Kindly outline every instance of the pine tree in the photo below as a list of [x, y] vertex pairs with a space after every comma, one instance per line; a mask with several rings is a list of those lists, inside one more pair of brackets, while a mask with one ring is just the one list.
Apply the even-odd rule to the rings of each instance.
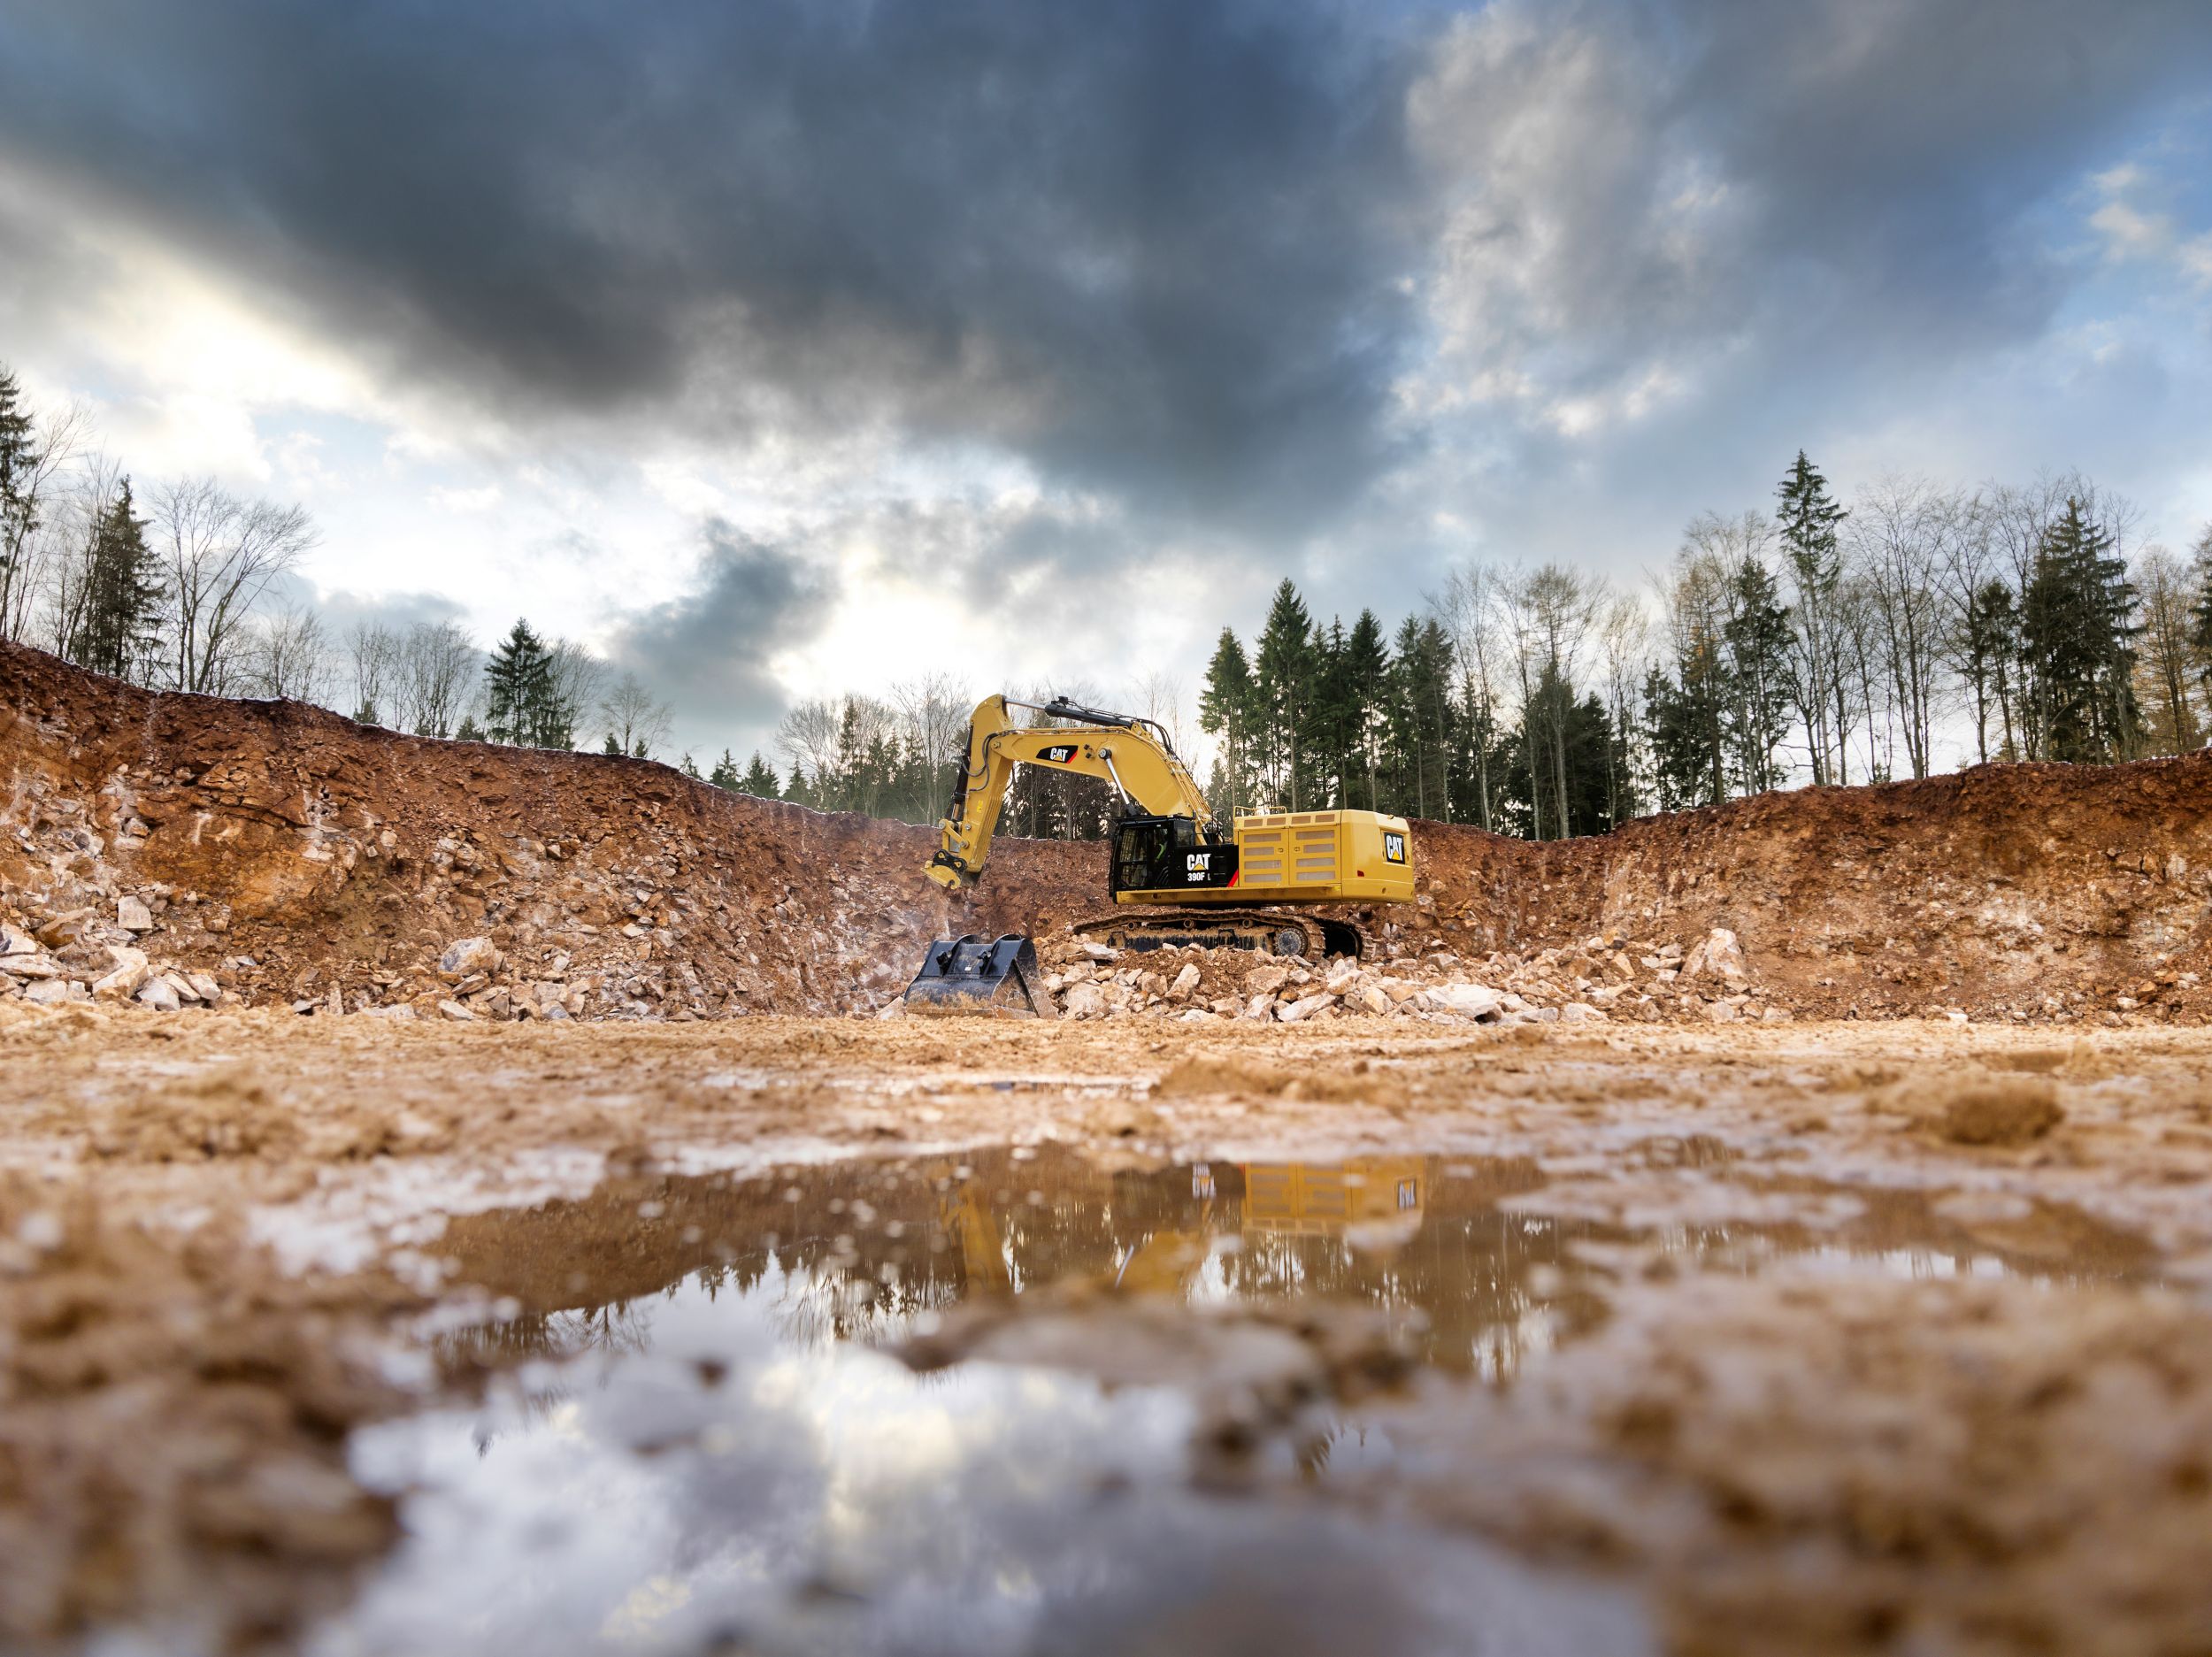
[[0, 595], [7, 594], [16, 575], [24, 543], [38, 526], [33, 484], [42, 456], [36, 446], [34, 424], [27, 410], [22, 406], [18, 381], [11, 372], [0, 368]]
[[2047, 531], [2038, 550], [2033, 574], [2022, 600], [2022, 655], [2032, 671], [2032, 711], [2039, 740], [2036, 751], [2051, 759], [2071, 762], [2107, 762], [2129, 756], [2138, 741], [2141, 724], [2132, 686], [2135, 592], [2110, 533], [2084, 518], [2078, 500], [2069, 498], [2064, 514]]
[[684, 776], [695, 780], [705, 781], [698, 770], [691, 753], [687, 749], [680, 757], [680, 770]]
[[706, 779], [713, 786], [725, 790], [734, 791], [740, 786], [740, 779], [730, 751], [726, 748]]
[[1450, 701], [1451, 655], [1448, 640], [1437, 622], [1409, 617], [1400, 626], [1387, 678], [1383, 721], [1387, 735], [1392, 780], [1390, 808], [1415, 817], [1449, 817], [1449, 758], [1454, 737]]
[[1794, 693], [1807, 730], [1815, 785], [1846, 782], [1844, 744], [1847, 728], [1844, 681], [1836, 635], [1835, 603], [1842, 571], [1838, 526], [1849, 514], [1829, 495], [1826, 481], [1801, 449], [1778, 488], [1779, 535], [1796, 591], [1798, 660], [1795, 665]]
[[[1341, 671], [1347, 687], [1349, 745], [1347, 758], [1356, 779], [1357, 802], [1368, 809], [1377, 809], [1378, 730], [1380, 710], [1387, 688], [1390, 663], [1381, 623], [1371, 609], [1363, 609], [1343, 645]], [[1340, 803], [1353, 804], [1353, 795], [1348, 792]]]
[[1780, 603], [1776, 580], [1755, 556], [1747, 556], [1732, 577], [1732, 613], [1723, 633], [1728, 649], [1730, 723], [1737, 786], [1746, 793], [1761, 793], [1780, 786], [1786, 773], [1777, 754], [1788, 726], [1790, 610]]
[[618, 735], [614, 732], [611, 731], [606, 733], [602, 748], [603, 755], [609, 756], [625, 756], [625, 751]]
[[2191, 580], [2198, 596], [2191, 610], [2189, 642], [2195, 669], [2203, 681], [2208, 703], [2212, 703], [2212, 524], [2208, 525], [2192, 548]]
[[1343, 807], [1349, 797], [1356, 728], [1358, 722], [1357, 689], [1350, 681], [1348, 671], [1348, 638], [1339, 618], [1326, 628], [1314, 628], [1309, 726], [1315, 792], [1311, 804]]
[[1278, 801], [1294, 811], [1306, 809], [1308, 757], [1305, 749], [1311, 709], [1315, 661], [1310, 617], [1294, 584], [1286, 577], [1279, 586], [1258, 643], [1255, 682], [1261, 727], [1261, 764]]
[[1969, 595], [1959, 625], [1959, 648], [1962, 671], [1974, 702], [1978, 759], [1984, 763], [1989, 760], [1988, 726], [1993, 698], [2001, 719], [2001, 758], [2016, 759], [2018, 752], [2013, 725], [2013, 689], [2016, 683], [2019, 647], [2019, 615], [2015, 593], [2002, 578], [1992, 578]]
[[452, 739], [457, 741], [481, 742], [488, 740], [471, 712], [464, 717]]
[[768, 765], [760, 753], [756, 750], [745, 772], [736, 785], [738, 791], [760, 798], [772, 800], [783, 797], [774, 772]]
[[541, 739], [547, 734], [549, 705], [556, 701], [550, 653], [526, 621], [520, 618], [486, 662], [488, 738], [491, 741], [511, 745], [549, 746]]
[[135, 515], [128, 478], [120, 482], [114, 499], [96, 522], [87, 574], [85, 598], [68, 653], [80, 665], [118, 677], [132, 677], [158, 648], [160, 607], [163, 591], [154, 555], [144, 538], [145, 521]]
[[1251, 795], [1252, 756], [1258, 724], [1257, 696], [1247, 656], [1233, 630], [1224, 627], [1208, 667], [1199, 704], [1201, 728], [1217, 740], [1217, 779], [1209, 790], [1210, 805], [1228, 821], [1253, 802]]

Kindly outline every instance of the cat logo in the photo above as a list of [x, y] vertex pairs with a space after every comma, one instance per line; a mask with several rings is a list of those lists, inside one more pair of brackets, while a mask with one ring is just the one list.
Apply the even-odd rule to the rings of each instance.
[[1402, 864], [1407, 862], [1406, 835], [1402, 832], [1386, 831], [1383, 833], [1384, 856], [1386, 862]]
[[1041, 760], [1052, 763], [1065, 763], [1071, 762], [1077, 752], [1077, 744], [1065, 744], [1048, 748], [1041, 751], [1038, 757]]
[[1206, 880], [1210, 869], [1211, 854], [1208, 852], [1193, 852], [1187, 854], [1186, 864], [1187, 882], [1196, 884], [1202, 884]]

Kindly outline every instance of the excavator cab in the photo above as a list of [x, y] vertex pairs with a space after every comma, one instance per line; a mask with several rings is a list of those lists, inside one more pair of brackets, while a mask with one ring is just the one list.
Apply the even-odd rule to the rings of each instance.
[[1110, 893], [1233, 886], [1236, 883], [1240, 856], [1235, 844], [1210, 842], [1203, 837], [1197, 823], [1188, 816], [1132, 816], [1124, 817], [1116, 827], [1110, 877]]

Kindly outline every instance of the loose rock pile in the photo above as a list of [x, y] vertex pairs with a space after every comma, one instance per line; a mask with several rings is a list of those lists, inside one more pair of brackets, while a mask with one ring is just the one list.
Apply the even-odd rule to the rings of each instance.
[[[0, 899], [0, 999], [38, 1004], [133, 1001], [165, 1011], [215, 1006], [226, 1000], [236, 962], [213, 963], [209, 945], [228, 929], [224, 906], [209, 904], [197, 894], [159, 883], [121, 890], [107, 855], [144, 837], [144, 824], [127, 817], [112, 848], [74, 800], [43, 798], [41, 790], [19, 802], [18, 820], [7, 830], [16, 866], [28, 865], [44, 877], [35, 885], [11, 881]], [[171, 945], [188, 935], [196, 947], [183, 950]]]
[[1049, 940], [1040, 950], [1048, 988], [1064, 1017], [1084, 1020], [1149, 1016], [1196, 1023], [1220, 1020], [1299, 1023], [1344, 1016], [1411, 1019], [1442, 1024], [1637, 1021], [1786, 1022], [1794, 1014], [1752, 981], [1740, 943], [1733, 931], [1717, 927], [1691, 947], [1612, 934], [1526, 955], [1493, 953], [1475, 963], [1441, 947], [1420, 954], [1393, 940], [1384, 960], [1279, 961], [1236, 950], [1180, 949], [1124, 953], [1069, 936]]

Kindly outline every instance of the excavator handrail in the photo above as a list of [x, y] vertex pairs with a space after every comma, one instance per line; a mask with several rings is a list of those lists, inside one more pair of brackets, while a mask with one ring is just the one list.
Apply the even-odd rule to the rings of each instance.
[[1088, 708], [1061, 696], [1044, 705], [1002, 697], [1003, 706], [1046, 713], [1049, 717], [1109, 728], [1149, 727], [1162, 747], [1172, 756], [1176, 753], [1170, 737], [1160, 723], [1148, 717]]

